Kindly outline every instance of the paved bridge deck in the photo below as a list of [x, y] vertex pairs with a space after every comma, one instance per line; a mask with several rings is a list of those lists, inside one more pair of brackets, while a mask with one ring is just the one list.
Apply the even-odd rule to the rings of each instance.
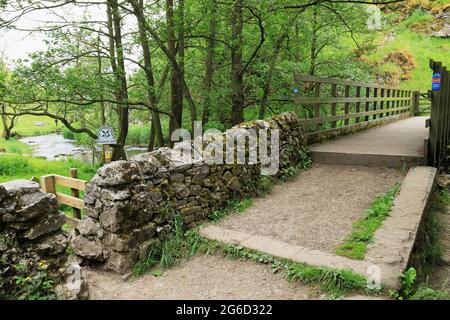
[[412, 166], [425, 164], [425, 141], [428, 137], [428, 130], [425, 126], [425, 121], [428, 117], [412, 117], [381, 126], [373, 128], [353, 134], [341, 137], [320, 144], [310, 145], [310, 149], [313, 161], [317, 163], [334, 164], [346, 164], [391, 167], [402, 167], [403, 165]]

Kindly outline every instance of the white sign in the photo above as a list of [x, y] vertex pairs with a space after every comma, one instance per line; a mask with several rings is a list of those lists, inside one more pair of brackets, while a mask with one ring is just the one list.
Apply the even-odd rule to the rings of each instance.
[[97, 135], [98, 139], [97, 140], [97, 144], [104, 145], [108, 145], [115, 144], [117, 143], [114, 137], [114, 131], [112, 127], [108, 126], [103, 126], [105, 127], [102, 127], [98, 130]]

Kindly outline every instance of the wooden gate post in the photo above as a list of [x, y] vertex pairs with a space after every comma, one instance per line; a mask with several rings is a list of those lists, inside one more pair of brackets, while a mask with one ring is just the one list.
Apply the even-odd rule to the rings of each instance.
[[46, 176], [42, 176], [41, 179], [41, 187], [45, 193], [51, 193], [56, 194], [55, 181], [54, 176], [52, 175], [48, 175]]
[[[77, 208], [76, 209], [74, 206], [73, 211], [74, 218], [79, 219], [81, 219], [81, 210]], [[77, 179], [78, 177], [76, 168], [70, 168], [70, 177], [73, 178]], [[74, 197], [79, 198], [79, 190], [77, 189], [71, 188], [71, 195]]]

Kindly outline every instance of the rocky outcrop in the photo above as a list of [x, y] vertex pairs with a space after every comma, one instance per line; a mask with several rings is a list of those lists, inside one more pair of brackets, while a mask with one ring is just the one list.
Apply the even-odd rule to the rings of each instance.
[[[194, 158], [173, 157], [175, 150], [167, 148], [161, 148], [156, 151], [139, 155], [127, 161], [118, 161], [101, 167], [91, 182], [86, 185], [85, 210], [87, 218], [78, 225], [78, 235], [73, 238], [71, 245], [75, 252], [86, 260], [104, 263], [106, 268], [121, 273], [127, 272], [137, 261], [139, 257], [146, 257], [153, 244], [170, 232], [174, 216], [179, 215], [187, 227], [193, 227], [204, 219], [214, 210], [225, 206], [227, 200], [251, 193], [261, 175], [261, 163], [249, 164], [218, 164], [200, 156], [201, 151], [193, 149]], [[247, 129], [279, 129], [279, 155], [280, 169], [296, 164], [306, 156], [301, 125], [297, 116], [292, 113], [285, 113], [266, 121], [256, 121], [245, 123], [231, 129], [235, 136], [243, 137]], [[203, 147], [211, 146], [211, 142], [217, 143], [225, 139], [224, 134], [219, 133], [206, 136], [202, 142]], [[224, 159], [230, 155], [228, 149], [223, 154]], [[247, 148], [244, 153], [248, 156], [251, 149]]]
[[[0, 185], [0, 298], [29, 298], [28, 294], [46, 294], [50, 296], [56, 293], [58, 298], [73, 299], [87, 298], [87, 287], [81, 275], [81, 271], [76, 264], [68, 262], [67, 250], [70, 238], [61, 229], [66, 220], [64, 214], [59, 212], [56, 197], [52, 194], [46, 194], [41, 191], [38, 183], [25, 180], [16, 180]], [[53, 288], [47, 287], [39, 282], [43, 283], [44, 279], [53, 281]]]
[[450, 38], [450, 4], [448, 4], [430, 11], [430, 19], [416, 23], [411, 25], [411, 29], [417, 32], [423, 33], [432, 37], [441, 38]]

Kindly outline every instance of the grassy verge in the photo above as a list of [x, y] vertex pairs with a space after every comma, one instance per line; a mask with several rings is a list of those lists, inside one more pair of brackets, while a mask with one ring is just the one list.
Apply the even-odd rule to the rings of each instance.
[[339, 245], [336, 250], [337, 254], [351, 258], [360, 260], [364, 259], [365, 252], [368, 244], [373, 240], [373, 236], [375, 232], [381, 225], [384, 219], [389, 215], [394, 199], [400, 188], [400, 184], [397, 184], [386, 193], [376, 198], [375, 200], [365, 212], [363, 218], [354, 223], [352, 233], [345, 239], [343, 244]]

